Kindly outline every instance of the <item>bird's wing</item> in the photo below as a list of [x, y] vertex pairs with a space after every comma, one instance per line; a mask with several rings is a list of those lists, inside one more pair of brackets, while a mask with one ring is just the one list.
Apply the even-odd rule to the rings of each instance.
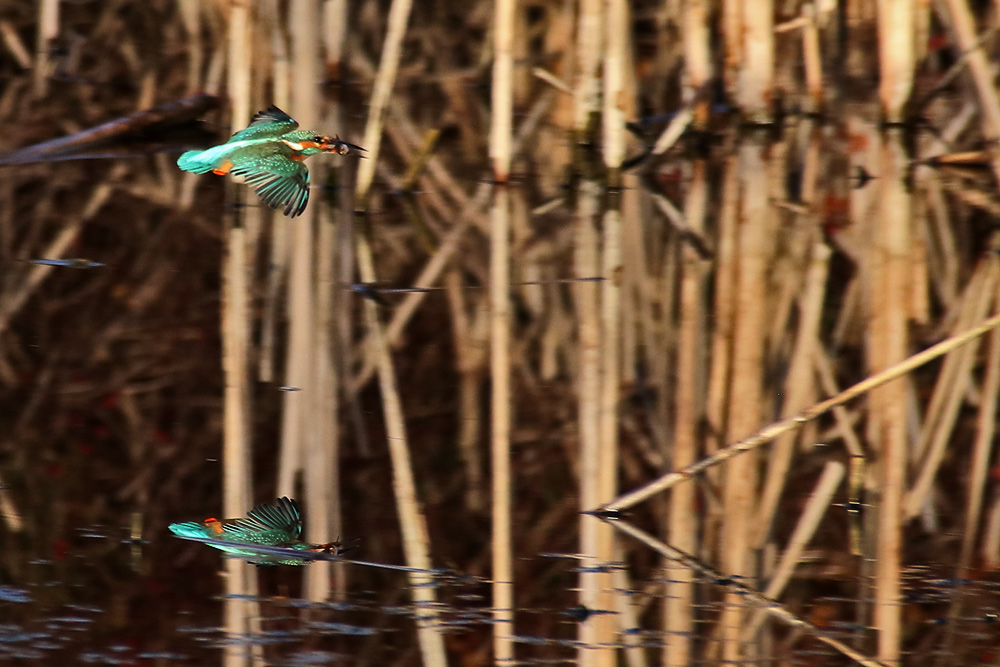
[[293, 160], [289, 155], [280, 152], [254, 160], [252, 164], [233, 168], [230, 173], [245, 177], [245, 182], [252, 187], [266, 204], [273, 208], [284, 206], [284, 215], [295, 218], [305, 210], [308, 201], [310, 177], [308, 169], [302, 162]]
[[233, 524], [225, 528], [227, 532], [258, 532], [276, 530], [287, 535], [290, 540], [296, 540], [301, 536], [302, 528], [301, 514], [295, 501], [286, 497], [281, 497], [270, 503], [262, 504], [255, 507], [248, 513], [247, 517], [236, 520]]
[[298, 128], [298, 123], [287, 114], [273, 105], [255, 114], [247, 128], [236, 133], [229, 141], [237, 141], [253, 139], [277, 138]]

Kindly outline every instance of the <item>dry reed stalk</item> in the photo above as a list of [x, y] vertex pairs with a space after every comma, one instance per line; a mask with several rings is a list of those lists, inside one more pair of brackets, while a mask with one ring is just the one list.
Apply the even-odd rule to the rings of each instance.
[[[805, 283], [799, 303], [798, 326], [795, 343], [783, 392], [782, 417], [788, 417], [809, 406], [815, 394], [813, 378], [814, 350], [819, 344], [820, 327], [831, 249], [823, 243], [818, 243], [813, 246], [810, 264], [805, 277]], [[770, 454], [770, 458], [753, 535], [753, 543], [758, 549], [768, 540], [790, 467], [795, 441], [795, 434], [788, 434], [776, 440]]]
[[[403, 413], [392, 358], [375, 302], [365, 299], [364, 309], [369, 343], [376, 356], [390, 458], [392, 463], [394, 491], [403, 540], [404, 556], [409, 567], [426, 571], [431, 567], [429, 538], [424, 516], [417, 497]], [[377, 76], [375, 80], [363, 144], [368, 150], [368, 159], [361, 161], [355, 188], [355, 210], [365, 211], [381, 144], [382, 124], [395, 79], [412, 3], [408, 0], [394, 0], [389, 11], [387, 29]], [[442, 629], [438, 621], [435, 590], [427, 573], [413, 572], [409, 575], [413, 600], [423, 613], [417, 618], [418, 637], [424, 665], [447, 665]], [[362, 282], [375, 283], [376, 279], [373, 255], [368, 238], [369, 228], [357, 235], [355, 250], [359, 275]]]
[[793, 613], [778, 601], [767, 597], [754, 588], [743, 584], [727, 575], [712, 568], [699, 559], [657, 539], [652, 535], [624, 520], [609, 520], [613, 527], [621, 532], [634, 538], [663, 556], [675, 560], [709, 580], [724, 582], [725, 587], [739, 593], [743, 599], [761, 607], [764, 611], [795, 630], [804, 632], [859, 664], [868, 667], [885, 667], [887, 666], [861, 653], [832, 637], [815, 625]]
[[[966, 346], [951, 356], [956, 358], [953, 379], [942, 408], [939, 420], [924, 431], [929, 433], [927, 440], [929, 446], [919, 473], [906, 498], [905, 514], [909, 518], [916, 516], [928, 501], [936, 475], [946, 453], [969, 382], [976, 359], [976, 346]], [[965, 297], [969, 304], [970, 323], [979, 322], [985, 318], [994, 298], [995, 285], [1000, 276], [1000, 265], [992, 254], [985, 258], [977, 274], [982, 274], [982, 279], [971, 283]]]
[[[446, 267], [463, 236], [488, 203], [492, 187], [489, 183], [482, 183], [460, 212], [454, 225], [441, 240], [437, 250], [414, 281], [415, 287], [431, 287]], [[402, 302], [395, 307], [385, 335], [390, 345], [395, 346], [407, 324], [427, 295], [426, 291], [407, 294]], [[553, 100], [553, 96], [543, 96], [535, 105], [517, 130], [512, 155], [519, 154], [537, 129]], [[371, 344], [366, 342], [362, 347], [366, 354], [360, 370], [355, 375], [350, 386], [354, 392], [359, 391], [375, 374], [375, 363]]]
[[489, 291], [490, 313], [491, 445], [492, 507], [493, 646], [495, 664], [512, 664], [514, 660], [514, 586], [512, 557], [510, 434], [511, 429], [510, 358], [510, 229], [511, 205], [508, 181], [512, 155], [513, 101], [513, 56], [515, 0], [497, 0], [495, 7], [493, 34], [494, 59], [492, 75], [491, 122], [489, 149], [495, 184], [490, 219], [490, 270]]
[[482, 420], [480, 389], [485, 372], [487, 343], [486, 318], [482, 316], [485, 310], [477, 304], [475, 319], [471, 323], [464, 297], [460, 270], [453, 267], [445, 275], [445, 289], [450, 309], [454, 344], [457, 358], [457, 368], [460, 376], [459, 399], [459, 449], [465, 469], [466, 485], [466, 503], [469, 509], [477, 512], [485, 509], [486, 503], [480, 447]]
[[[966, 56], [969, 70], [979, 97], [983, 138], [987, 143], [1000, 139], [1000, 98], [997, 94], [994, 71], [977, 37], [974, 20], [967, 2], [956, 0], [946, 0], [950, 21], [960, 52]], [[1000, 181], [1000, 157], [995, 150], [991, 149], [991, 161], [995, 175]]]
[[1000, 497], [996, 497], [993, 501], [984, 521], [986, 527], [984, 533], [980, 552], [985, 568], [996, 569], [1000, 564]]
[[199, 0], [178, 0], [178, 9], [184, 29], [188, 37], [187, 42], [188, 77], [187, 90], [189, 95], [195, 94], [201, 90], [201, 71], [204, 61], [204, 50], [201, 38], [202, 14], [202, 6]]
[[[367, 150], [369, 158], [376, 158], [380, 151], [382, 132], [386, 110], [389, 103], [400, 60], [403, 37], [406, 31], [413, 0], [393, 0], [388, 14], [386, 35], [383, 44], [382, 55], [377, 73], [369, 106], [369, 112], [362, 144]], [[362, 160], [359, 170], [356, 192], [358, 203], [366, 208], [369, 189], [374, 177], [377, 159]]]
[[802, 7], [801, 12], [805, 22], [802, 32], [802, 44], [807, 94], [805, 110], [810, 112], [817, 113], [823, 110], [825, 100], [822, 67], [822, 55], [820, 50], [819, 35], [815, 5], [811, 2], [805, 2]]
[[878, 5], [878, 37], [880, 76], [879, 94], [885, 119], [891, 123], [903, 121], [905, 107], [911, 93], [915, 65], [914, 38], [915, 5], [914, 0], [882, 0]]
[[[574, 152], [575, 168], [581, 172], [575, 223], [574, 268], [577, 277], [598, 275], [600, 264], [596, 226], [600, 208], [601, 187], [594, 172], [596, 167], [582, 149], [601, 109], [601, 86], [599, 76], [601, 64], [603, 32], [603, 0], [579, 0], [576, 36], [573, 126], [577, 146]], [[600, 479], [601, 423], [601, 341], [598, 285], [582, 282], [575, 286], [578, 332], [578, 366], [575, 380], [578, 400], [579, 472], [581, 508], [601, 501]], [[597, 576], [600, 530], [591, 517], [580, 515], [580, 552], [584, 558], [579, 580], [579, 603], [590, 609], [599, 609], [601, 578]], [[581, 643], [577, 653], [578, 663], [586, 667], [606, 664], [614, 661], [614, 651], [595, 649], [598, 639], [598, 625], [592, 622], [581, 623], [577, 636]]]
[[[806, 546], [814, 534], [844, 476], [845, 466], [838, 462], [831, 461], [826, 463], [822, 474], [801, 514], [794, 530], [762, 594], [769, 598], [778, 599], [792, 575], [796, 565], [799, 561]], [[754, 637], [764, 621], [765, 612], [758, 610], [747, 625], [743, 635], [743, 641], [749, 641]]]
[[9, 20], [0, 21], [0, 37], [3, 41], [5, 47], [21, 69], [26, 70], [31, 69], [32, 65], [31, 53], [22, 40], [15, 27]]
[[[443, 641], [442, 628], [439, 624], [435, 589], [432, 585], [430, 547], [424, 515], [417, 497], [402, 407], [391, 356], [378, 317], [377, 304], [367, 298], [364, 305], [367, 325], [372, 344], [378, 352], [378, 370], [390, 457], [393, 471], [393, 486], [403, 538], [404, 554], [408, 567], [418, 570], [409, 574], [412, 598], [422, 613], [417, 619], [419, 639], [424, 665], [447, 665]], [[363, 282], [376, 282], [371, 249], [364, 234], [359, 234], [357, 240], [357, 261], [359, 274]]]
[[727, 97], [733, 100], [738, 99], [740, 86], [741, 70], [744, 65], [744, 4], [743, 0], [724, 0], [722, 4], [721, 28], [723, 36], [723, 54], [722, 77]]
[[[223, 515], [240, 516], [251, 503], [250, 483], [249, 380], [247, 369], [249, 334], [249, 313], [245, 234], [242, 227], [231, 223], [227, 237], [227, 250], [223, 259], [222, 330], [223, 354], [223, 371], [225, 377], [223, 447], [224, 481]], [[235, 559], [225, 559], [226, 578], [225, 625], [227, 633], [235, 638], [251, 633], [249, 618], [258, 616], [257, 603], [246, 598], [255, 593], [256, 585], [250, 581], [254, 576], [248, 563]], [[227, 667], [249, 664], [249, 654], [237, 639], [228, 644], [225, 657]]]
[[[624, 632], [621, 641], [625, 649], [624, 654], [626, 667], [647, 667], [649, 662], [643, 640], [634, 632]], [[619, 625], [624, 629], [632, 629], [640, 627], [640, 614], [642, 610], [640, 606], [633, 602], [633, 596], [618, 594], [614, 599], [616, 609], [621, 618]], [[614, 585], [618, 591], [631, 591], [636, 589], [624, 568], [614, 567], [613, 571]], [[625, 562], [626, 558], [620, 541], [615, 542], [616, 551], [615, 562]]]
[[[968, 357], [963, 349], [947, 356], [943, 361], [930, 401], [923, 411], [923, 427], [915, 444], [914, 460], [925, 460], [928, 446], [934, 438], [940, 424], [947, 419], [950, 404], [954, 402], [954, 395], [958, 393], [958, 401], [963, 397], [973, 359]], [[987, 261], [981, 261], [965, 288], [965, 292], [954, 301], [951, 307], [956, 311], [951, 328], [952, 333], [967, 329], [983, 318], [983, 307], [981, 303], [984, 291]]]
[[[312, 329], [313, 354], [313, 391], [309, 397], [310, 429], [305, 456], [305, 495], [308, 509], [306, 529], [311, 538], [329, 541], [342, 533], [341, 498], [339, 474], [339, 373], [333, 357], [335, 347], [334, 334], [335, 320], [348, 314], [343, 308], [337, 309], [344, 294], [335, 294], [337, 271], [337, 229], [334, 212], [325, 197], [315, 200], [318, 221]], [[324, 4], [322, 18], [313, 4], [311, 17], [316, 23], [315, 34], [307, 33], [316, 43], [315, 48], [326, 55], [325, 72], [335, 71], [343, 55], [345, 34], [343, 28], [330, 35], [319, 32], [319, 25], [327, 25], [329, 14], [338, 10]], [[330, 597], [333, 563], [323, 563], [306, 571], [304, 596], [313, 601], [321, 601]], [[323, 119], [322, 126], [340, 128], [342, 121], [341, 105], [334, 99]], [[315, 165], [317, 182], [328, 182], [332, 166], [328, 162]], [[350, 220], [353, 201], [350, 191], [339, 189], [338, 196], [349, 201], [341, 203], [341, 209], [347, 208], [346, 219]], [[358, 161], [353, 159], [339, 164], [339, 175], [356, 167]], [[346, 20], [346, 7], [340, 2], [340, 19]], [[342, 577], [338, 583], [341, 596], [347, 591]], [[319, 53], [317, 53], [317, 76], [319, 76]], [[344, 576], [345, 568], [340, 565], [339, 572]], [[296, 29], [296, 40], [303, 35]], [[312, 82], [314, 91], [318, 82]]]
[[4, 483], [2, 477], [0, 477], [0, 518], [2, 518], [7, 529], [12, 533], [19, 533], [23, 530], [24, 524], [23, 518], [16, 505], [12, 496], [8, 488]]
[[[908, 347], [907, 329], [910, 241], [909, 236], [910, 198], [905, 181], [907, 158], [899, 135], [887, 132], [883, 137], [880, 186], [880, 213], [870, 252], [870, 332], [869, 367], [876, 372], [905, 361]], [[901, 377], [872, 391], [870, 413], [874, 424], [871, 429], [879, 460], [880, 490], [878, 514], [878, 539], [876, 548], [874, 625], [878, 630], [878, 657], [885, 663], [898, 663], [901, 649], [901, 581], [903, 502], [906, 489], [907, 438], [906, 427], [906, 379]]]
[[[962, 547], [956, 576], [965, 578], [975, 544], [983, 506], [983, 494], [993, 447], [993, 440], [996, 429], [996, 415], [1000, 390], [1000, 332], [992, 331], [988, 339], [985, 366], [985, 376], [977, 422], [977, 430], [969, 476], [968, 503], [962, 540]], [[1000, 314], [1000, 294], [995, 285], [991, 285], [993, 293], [993, 314]], [[998, 260], [994, 257], [990, 261], [995, 262]]]
[[[767, 318], [763, 304], [767, 303], [766, 279], [771, 247], [768, 231], [770, 210], [769, 199], [770, 188], [763, 136], [747, 136], [740, 150], [740, 179], [743, 193], [738, 234], [739, 253], [735, 299], [731, 386], [728, 433], [743, 435], [758, 430], [762, 418], [764, 334]], [[750, 563], [750, 533], [756, 505], [757, 483], [756, 456], [736, 458], [725, 467], [724, 509], [721, 562], [725, 571], [733, 576], [753, 578], [755, 574]], [[720, 618], [723, 660], [738, 662], [742, 656], [740, 637], [744, 614], [740, 595], [728, 591]]]
[[600, 69], [602, 62], [603, 27], [602, 22], [604, 18], [603, 0], [579, 0], [576, 35], [576, 68], [574, 87], [574, 115], [573, 126], [575, 131], [584, 132], [593, 121], [593, 117], [601, 111], [601, 98]]
[[38, 7], [39, 16], [33, 77], [33, 92], [36, 97], [44, 97], [48, 91], [49, 75], [52, 67], [50, 62], [51, 54], [51, 41], [58, 37], [60, 13], [59, 0], [40, 0]]
[[712, 76], [712, 70], [709, 33], [709, 3], [705, 0], [688, 0], [681, 9], [683, 26], [681, 31], [683, 43], [685, 71], [687, 76], [685, 98], [686, 104], [693, 104], [695, 128], [703, 129], [708, 125], [710, 98], [703, 93]]
[[260, 343], [258, 353], [258, 366], [257, 377], [260, 382], [269, 383], [274, 382], [275, 370], [275, 354], [277, 318], [280, 307], [278, 301], [282, 285], [287, 274], [288, 262], [290, 251], [288, 242], [289, 232], [288, 227], [295, 222], [282, 216], [271, 216], [270, 235], [270, 254], [264, 276], [265, 282], [264, 300], [260, 328]]
[[[305, 495], [308, 511], [305, 528], [311, 539], [327, 542], [341, 534], [340, 497], [339, 479], [338, 374], [333, 360], [334, 304], [336, 229], [332, 212], [325, 202], [317, 201], [321, 208], [319, 221], [313, 329], [313, 392], [309, 397], [312, 428], [305, 456]], [[318, 563], [307, 569], [304, 596], [313, 601], [324, 601], [331, 593], [332, 563]], [[346, 164], [342, 168], [352, 168], [354, 164]]]
[[[267, 383], [274, 381], [275, 335], [279, 310], [278, 301], [282, 285], [287, 277], [290, 254], [289, 240], [295, 220], [275, 214], [270, 216], [270, 257], [264, 273], [265, 283], [264, 301], [260, 327], [260, 343], [258, 353], [258, 380]], [[281, 19], [277, 0], [270, 0], [262, 7], [270, 25], [272, 62], [273, 104], [283, 109], [290, 108], [290, 92], [289, 83], [292, 79], [288, 50], [288, 44]]]
[[[643, 203], [647, 198], [640, 188], [628, 185], [622, 204], [622, 263], [621, 280], [623, 289], [622, 310], [621, 318], [623, 323], [621, 349], [621, 385], [624, 387], [637, 385], [640, 353], [639, 342], [639, 328], [641, 319], [640, 282], [646, 275], [646, 264], [642, 238]], [[630, 183], [633, 177], [627, 177], [625, 183]]]
[[[278, 495], [295, 496], [296, 477], [304, 468], [307, 451], [315, 434], [315, 416], [310, 408], [314, 386], [314, 329], [313, 318], [316, 262], [314, 252], [314, 234], [316, 203], [292, 223], [290, 240], [291, 254], [287, 293], [288, 328], [284, 385], [302, 390], [283, 392], [281, 444], [277, 485]], [[293, 0], [289, 7], [288, 25], [295, 26], [296, 35], [291, 45], [294, 74], [291, 90], [291, 100], [295, 116], [302, 128], [315, 128], [320, 118], [318, 87], [320, 76], [319, 12], [315, 0]]]
[[[514, 660], [514, 596], [512, 554], [510, 436], [511, 425], [510, 390], [510, 308], [509, 300], [510, 266], [509, 244], [510, 191], [500, 179], [491, 213], [492, 228], [490, 247], [490, 333], [492, 521], [493, 532], [492, 549], [494, 659], [497, 664], [512, 664]], [[509, 10], [510, 32], [513, 26], [513, 1], [498, 3], [498, 14], [504, 4], [510, 4]], [[502, 160], [494, 157], [494, 164], [500, 169]], [[494, 97], [494, 113], [498, 109]]]
[[[822, 346], [813, 346], [813, 358], [814, 370], [823, 392], [830, 396], [838, 395], [840, 391], [837, 385], [832, 363]], [[846, 409], [839, 405], [832, 408], [839, 432], [844, 441], [848, 454], [852, 457], [864, 457], [864, 449], [859, 438], [856, 433]]]
[[[706, 271], [705, 262], [689, 243], [682, 248], [683, 260], [679, 302], [674, 428], [672, 451], [672, 469], [682, 469], [698, 459], [698, 429], [702, 419], [704, 350], [701, 342], [704, 336], [705, 317], [704, 308]], [[663, 665], [687, 665], [693, 661], [692, 644], [694, 624], [694, 573], [686, 568], [676, 568], [676, 563], [668, 560], [663, 564], [668, 575], [664, 608], [664, 636]], [[667, 526], [670, 544], [687, 553], [696, 553], [698, 522], [695, 504], [695, 488], [691, 485], [684, 485], [674, 489], [671, 495]], [[704, 160], [697, 160], [692, 165], [691, 179], [685, 202], [685, 225], [699, 236], [703, 232], [708, 193], [707, 166]]]
[[742, 115], [753, 123], [764, 124], [772, 122], [774, 107], [774, 13], [773, 0], [757, 0], [750, 11], [746, 11], [743, 16], [744, 59], [741, 63], [738, 102]]
[[[961, 549], [955, 572], [957, 579], [970, 577], [970, 565], [974, 548], [979, 534], [979, 526], [982, 515], [983, 497], [992, 451], [992, 441], [995, 433], [998, 398], [1000, 394], [1000, 333], [995, 331], [989, 335], [981, 402], [977, 420], [977, 432], [970, 469], [966, 514]], [[945, 639], [943, 643], [946, 649], [944, 655], [953, 656], [955, 641], [960, 634], [963, 623], [962, 619], [965, 596], [960, 590], [952, 599], [949, 606]], [[1000, 313], [1000, 295], [994, 283], [988, 288], [993, 314]]]
[[711, 366], [708, 383], [708, 394], [706, 406], [706, 418], [711, 434], [706, 442], [706, 450], [709, 455], [720, 450], [726, 442], [727, 424], [727, 409], [730, 390], [731, 360], [735, 305], [737, 220], [740, 186], [738, 171], [738, 160], [731, 156], [726, 162], [722, 179], [722, 203], [719, 215], [719, 224], [715, 263], [714, 298], [712, 317], [714, 324], [711, 336]]
[[[223, 516], [241, 516], [252, 503], [250, 462], [252, 458], [250, 424], [251, 397], [249, 367], [251, 339], [249, 244], [248, 234], [240, 213], [243, 209], [230, 209], [226, 222], [226, 247], [221, 271], [223, 278], [221, 327], [224, 382], [223, 463]], [[232, 125], [244, 126], [251, 114], [251, 20], [249, 6], [234, 1], [229, 7], [228, 62], [227, 90], [232, 108]], [[257, 594], [256, 574], [248, 563], [237, 559], [226, 559], [226, 577], [225, 622], [227, 633], [234, 638], [249, 635], [260, 628], [250, 622], [260, 617], [259, 603], [248, 598]], [[224, 660], [227, 667], [251, 664], [253, 654], [261, 655], [261, 648], [249, 652], [237, 638], [227, 644]], [[247, 196], [245, 190], [227, 181], [226, 196], [239, 202]]]
[[672, 471], [632, 491], [622, 495], [598, 509], [614, 512], [621, 511], [633, 506], [698, 474], [745, 452], [753, 450], [851, 400], [904, 375], [919, 367], [972, 341], [1000, 326], [1000, 315], [995, 315], [973, 328], [944, 340], [898, 363], [868, 377], [830, 398], [816, 404], [793, 417], [775, 422], [752, 435], [735, 442], [712, 455], [704, 458], [682, 470]]
[[[353, 361], [353, 318], [352, 300], [346, 291], [335, 289], [332, 295], [332, 308], [331, 315], [335, 322], [331, 324], [333, 343], [331, 350], [334, 356], [332, 368], [336, 376], [333, 380], [333, 392], [342, 391], [358, 431], [357, 442], [358, 454], [363, 457], [370, 456], [370, 449], [362, 428], [361, 408], [359, 398], [348, 390], [348, 382]], [[334, 285], [348, 284], [354, 277], [354, 198], [357, 169], [355, 164], [347, 163], [340, 168], [338, 183], [336, 223], [334, 247], [338, 251], [335, 258]], [[337, 488], [331, 508], [332, 522], [330, 535], [343, 535], [343, 501], [341, 493], [340, 466], [340, 452], [333, 452], [332, 479]], [[341, 563], [334, 568], [335, 575], [334, 593], [337, 600], [346, 598], [350, 568]], [[338, 410], [333, 413], [333, 423], [337, 429], [335, 442], [339, 445]]]
[[[676, 327], [668, 326], [667, 315], [677, 300], [680, 284], [681, 252], [684, 242], [680, 234], [665, 234], [663, 241], [663, 255], [660, 261], [659, 273], [652, 278], [650, 285], [660, 288], [649, 295], [653, 306], [659, 310], [648, 335], [649, 349], [656, 352], [650, 356], [652, 370], [650, 384], [657, 392], [655, 423], [660, 430], [658, 441], [665, 454], [669, 444], [668, 434], [672, 428], [673, 411], [672, 370], [670, 362], [676, 352], [677, 336]], [[659, 206], [662, 211], [673, 210], [679, 217], [679, 224], [684, 225], [683, 216], [671, 203], [670, 208]], [[655, 203], [668, 202], [662, 195], [654, 194], [653, 199]]]
[[914, 217], [912, 229], [911, 252], [912, 288], [910, 302], [910, 316], [916, 324], [925, 325], [930, 323], [931, 302], [930, 298], [929, 253], [929, 228], [927, 222], [927, 211], [923, 198], [917, 196], [914, 200]]
[[[601, 365], [600, 411], [598, 495], [608, 501], [616, 496], [619, 467], [619, 413], [621, 354], [621, 301], [619, 276], [622, 259], [622, 223], [623, 175], [620, 168], [625, 159], [625, 134], [626, 110], [632, 107], [627, 93], [628, 59], [631, 52], [629, 10], [627, 0], [605, 0], [606, 24], [605, 52], [603, 66], [602, 123], [603, 154], [609, 198], [603, 217], [603, 231], [600, 275], [606, 279], [600, 283]], [[615, 531], [602, 522], [597, 531], [597, 558], [600, 563], [614, 563], [618, 554]], [[598, 609], [608, 609], [617, 607], [614, 573], [602, 572], [598, 577]], [[598, 615], [594, 620], [596, 641], [602, 644], [612, 644], [621, 620], [611, 615]], [[602, 651], [604, 661], [613, 664], [615, 659], [612, 651]]]
[[[571, 160], [571, 144], [565, 138], [572, 131], [575, 108], [575, 96], [560, 94], [553, 98], [553, 110], [546, 119], [546, 130], [539, 133], [533, 156], [539, 165], [539, 186], [542, 192], [551, 195], [558, 193], [563, 172]], [[548, 18], [541, 52], [555, 56], [550, 68], [557, 80], [568, 82], [573, 79], [576, 62], [575, 47], [577, 2], [563, 2], [553, 6]]]
[[[574, 285], [578, 330], [578, 354], [576, 383], [578, 407], [579, 473], [581, 508], [585, 510], [602, 502], [599, 485], [600, 471], [601, 339], [597, 283], [581, 282]], [[599, 207], [600, 185], [594, 180], [583, 180], [579, 187], [574, 254], [574, 269], [577, 277], [596, 276], [600, 266], [597, 235], [595, 227]], [[598, 529], [592, 517], [580, 515], [580, 552], [583, 556], [583, 566], [580, 573], [580, 604], [590, 609], [599, 609], [598, 550]], [[580, 623], [579, 639], [582, 643], [578, 652], [578, 661], [583, 665], [596, 665], [599, 659], [597, 654], [610, 652], [595, 650], [596, 630], [594, 623]]]

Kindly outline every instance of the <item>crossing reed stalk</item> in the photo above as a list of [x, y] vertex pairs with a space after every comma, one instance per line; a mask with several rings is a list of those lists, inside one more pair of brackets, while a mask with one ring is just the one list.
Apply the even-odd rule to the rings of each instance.
[[[430, 546], [424, 514], [417, 496], [403, 411], [393, 362], [376, 303], [366, 298], [364, 308], [369, 343], [374, 351], [382, 399], [387, 438], [393, 472], [393, 484], [398, 515], [403, 536], [404, 556], [409, 567], [426, 571], [431, 569]], [[364, 214], [379, 155], [383, 122], [395, 79], [412, 4], [409, 0], [394, 0], [389, 10], [388, 25], [364, 134], [364, 144], [368, 159], [361, 161], [355, 188], [355, 209]], [[410, 574], [411, 595], [423, 613], [417, 620], [419, 641], [424, 665], [435, 666], [447, 664], [442, 629], [438, 622], [435, 588], [426, 574], [414, 572]], [[369, 236], [370, 230], [366, 224], [356, 238], [356, 255], [358, 272], [362, 282], [375, 283], [377, 279]]]

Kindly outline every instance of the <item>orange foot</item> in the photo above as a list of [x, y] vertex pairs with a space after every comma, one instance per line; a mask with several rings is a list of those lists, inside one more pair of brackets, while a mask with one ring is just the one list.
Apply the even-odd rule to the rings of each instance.
[[219, 175], [223, 175], [228, 174], [234, 165], [232, 161], [226, 159], [226, 161], [211, 171], [215, 174]]

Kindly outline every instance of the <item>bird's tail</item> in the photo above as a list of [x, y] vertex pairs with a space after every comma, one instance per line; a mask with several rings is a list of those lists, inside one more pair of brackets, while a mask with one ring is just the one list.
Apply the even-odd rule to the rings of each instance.
[[208, 151], [190, 150], [185, 152], [178, 158], [177, 163], [182, 170], [199, 174], [203, 174], [213, 170], [216, 166], [217, 159], [215, 156], [207, 155]]
[[170, 531], [181, 537], [198, 539], [207, 537], [205, 526], [201, 523], [195, 522], [186, 522], [182, 523], [174, 523], [169, 525]]

